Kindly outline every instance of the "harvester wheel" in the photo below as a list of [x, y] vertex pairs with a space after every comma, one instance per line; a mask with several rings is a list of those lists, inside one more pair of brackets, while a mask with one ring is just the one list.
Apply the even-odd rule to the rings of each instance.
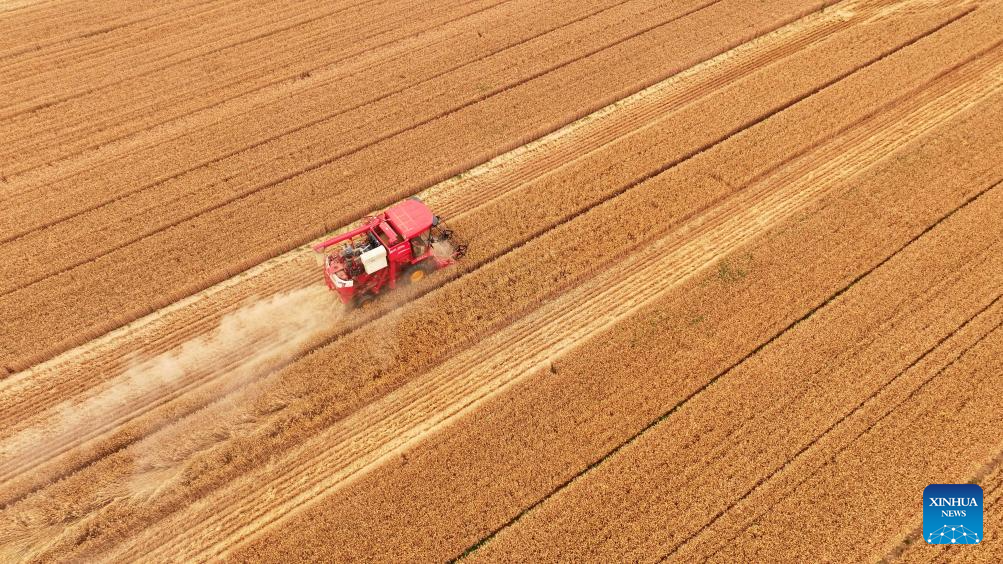
[[407, 284], [412, 284], [417, 283], [424, 279], [429, 274], [435, 270], [435, 267], [430, 262], [426, 260], [414, 266], [405, 273], [404, 279]]
[[373, 296], [369, 295], [365, 295], [361, 297], [356, 299], [355, 304], [355, 308], [359, 310], [365, 311], [371, 308], [374, 302]]

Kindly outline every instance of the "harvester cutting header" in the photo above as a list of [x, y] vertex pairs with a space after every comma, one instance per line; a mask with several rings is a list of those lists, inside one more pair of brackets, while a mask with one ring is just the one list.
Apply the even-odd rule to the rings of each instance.
[[[465, 254], [466, 246], [452, 244], [452, 234], [421, 200], [410, 198], [378, 215], [365, 218], [362, 226], [312, 246], [315, 251], [324, 255], [324, 275], [327, 286], [338, 294], [343, 303], [363, 308], [378, 294], [386, 288], [394, 289], [400, 281], [407, 283], [417, 282], [433, 271], [453, 264]], [[332, 252], [330, 248], [343, 244]]]

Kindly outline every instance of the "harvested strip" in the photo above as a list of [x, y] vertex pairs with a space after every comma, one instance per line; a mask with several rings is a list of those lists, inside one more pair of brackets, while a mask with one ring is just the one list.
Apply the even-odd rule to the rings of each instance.
[[[200, 402], [205, 402], [209, 398], [216, 397], [233, 386], [234, 379], [229, 376], [218, 381], [212, 380], [213, 390], [206, 389], [201, 383], [197, 394], [192, 393], [191, 382], [199, 383], [212, 373], [200, 369], [186, 375], [186, 379], [173, 382], [171, 386], [165, 385], [155, 387], [158, 396], [152, 396], [150, 401], [156, 400], [156, 403], [148, 404], [137, 402], [131, 402], [126, 406], [114, 410], [102, 409], [87, 417], [75, 417], [70, 419], [59, 417], [60, 426], [65, 428], [67, 432], [61, 439], [51, 436], [44, 439], [45, 449], [40, 449], [32, 446], [29, 451], [31, 458], [27, 459], [8, 446], [7, 462], [4, 466], [7, 473], [25, 464], [36, 464], [41, 458], [64, 452], [67, 445], [66, 438], [78, 445], [93, 436], [93, 432], [101, 432], [114, 428], [114, 424], [121, 424], [118, 413], [129, 413], [125, 410], [144, 410], [149, 404], [159, 408], [163, 403], [160, 397], [176, 398], [179, 389]], [[5, 412], [9, 418], [8, 437], [25, 429], [31, 430], [28, 434], [19, 434], [19, 439], [23, 436], [32, 438], [28, 441], [32, 445], [37, 444], [42, 435], [35, 431], [47, 419], [52, 417], [50, 413], [39, 413], [40, 417], [30, 419], [26, 417], [32, 408], [38, 409], [38, 403], [25, 390], [23, 386], [15, 386], [8, 389], [5, 395], [10, 398], [10, 407]], [[79, 392], [97, 373], [84, 380], [67, 378], [66, 367], [57, 365], [53, 373], [56, 377], [56, 381], [51, 383], [46, 379], [41, 379], [37, 372], [29, 377], [18, 378], [17, 382], [25, 382], [37, 386], [36, 390], [42, 391], [49, 400], [46, 406], [51, 406], [53, 402], [75, 388]], [[81, 465], [101, 454], [121, 447], [122, 441], [134, 440], [138, 421], [133, 419], [128, 421], [131, 431], [127, 433], [120, 432], [113, 434], [111, 441], [105, 440], [98, 445], [90, 443], [76, 454], [71, 455], [71, 459], [78, 462], [68, 462], [65, 457], [58, 461], [58, 468], [66, 468], [66, 464]], [[655, 102], [665, 104], [660, 100], [673, 90], [655, 91], [644, 104], [636, 104], [635, 110], [645, 109], [645, 113], [653, 113], [658, 106], [651, 106]], [[18, 483], [44, 483], [48, 474], [45, 470], [36, 466], [31, 474], [23, 474]], [[231, 359], [231, 352], [239, 358], [242, 354], [242, 350], [221, 352], [214, 363], [229, 370], [235, 369]], [[144, 417], [147, 426], [163, 419], [171, 420], [178, 416], [177, 401], [170, 399], [173, 403], [168, 410], [164, 410], [168, 415], [157, 414], [156, 418]], [[93, 398], [86, 401], [102, 405], [100, 399], [105, 392], [105, 387], [93, 390]], [[201, 323], [191, 329], [196, 330], [212, 327], [217, 315], [207, 323]], [[4, 499], [20, 489], [7, 483]], [[852, 35], [840, 41], [858, 44], [860, 38]], [[770, 78], [782, 84], [788, 81], [782, 75]], [[247, 363], [236, 366], [246, 378]], [[441, 202], [448, 205], [448, 200], [437, 198], [432, 203]], [[141, 333], [135, 337], [141, 341], [147, 338]], [[602, 124], [592, 123], [590, 129], [599, 128]], [[841, 46], [837, 44], [827, 48], [839, 50]], [[193, 406], [185, 409], [192, 410], [202, 404], [197, 403]], [[798, 70], [792, 69], [789, 74], [799, 74]], [[817, 57], [826, 58], [825, 53], [818, 53]], [[90, 370], [97, 372], [92, 364], [88, 364]], [[300, 268], [304, 268], [301, 260], [296, 266]], [[185, 342], [183, 337], [173, 342]], [[588, 139], [592, 143], [596, 142], [589, 135]], [[81, 396], [73, 401], [84, 401]], [[189, 399], [183, 405], [192, 405]], [[160, 349], [153, 352], [160, 353], [166, 349]], [[227, 312], [229, 308], [222, 310], [221, 315]], [[468, 206], [477, 207], [468, 201]], [[726, 91], [722, 96], [730, 96]], [[788, 86], [796, 83], [789, 81]], [[108, 373], [107, 369], [100, 372]], [[667, 101], [672, 102], [671, 96]], [[483, 193], [483, 189], [476, 192]]]
[[[647, 398], [684, 393], [682, 381], [663, 381], [665, 373], [692, 374], [694, 366], [727, 366], [731, 361], [712, 357], [723, 353], [718, 343], [747, 340], [749, 333], [768, 334], [772, 321], [752, 332], [749, 326], [783, 303], [809, 303], [817, 298], [788, 292], [789, 287], [826, 289], [852, 277], [854, 261], [879, 259], [845, 252], [860, 247], [860, 241], [879, 241], [878, 254], [911, 233], [921, 232], [932, 214], [946, 205], [928, 200], [908, 210], [908, 227], [899, 224], [892, 241], [876, 234], [887, 232], [891, 220], [868, 210], [872, 202], [844, 197], [849, 213], [828, 210], [816, 221], [800, 220], [756, 250], [744, 277], [737, 275], [734, 260], [708, 277], [711, 283], [692, 284], [689, 293], [656, 308], [648, 307], [632, 329], [604, 333], [603, 339], [591, 345], [581, 361], [555, 362], [556, 375], [546, 368], [537, 375], [547, 394], [523, 387], [498, 401], [493, 412], [482, 411], [457, 423], [472, 434], [454, 442], [430, 438], [441, 447], [420, 448], [392, 464], [394, 470], [366, 480], [364, 488], [343, 495], [323, 511], [313, 512], [257, 544], [257, 551], [243, 555], [251, 559], [286, 550], [302, 555], [319, 545], [293, 532], [306, 521], [326, 545], [354, 547], [361, 551], [376, 550], [387, 539], [399, 535], [427, 547], [452, 542], [457, 535], [473, 535], [489, 507], [504, 506], [502, 515], [514, 515], [535, 499], [523, 493], [528, 484], [560, 482], [571, 459], [587, 467], [592, 451], [583, 453], [585, 445], [606, 441], [624, 418], [656, 416]], [[912, 170], [919, 163], [932, 163], [930, 145], [922, 153], [885, 165], [886, 172], [859, 189], [864, 193], [891, 192], [907, 204], [915, 190], [928, 182], [950, 181], [955, 163], [964, 163], [967, 157], [955, 154], [946, 170], [925, 170], [892, 183], [895, 173]], [[838, 263], [822, 271], [801, 269], [804, 260], [784, 249], [799, 249], [800, 257], [811, 257], [832, 232], [841, 236], [828, 258]], [[677, 355], [648, 357], [653, 326], [678, 329], [666, 350], [677, 350]], [[938, 150], [956, 151], [963, 134], [935, 143]], [[750, 277], [773, 287], [766, 296], [759, 288], [743, 289]], [[953, 194], [974, 176], [945, 186], [945, 194]], [[568, 380], [569, 362], [575, 367], [574, 384]], [[827, 282], [803, 283], [824, 276], [834, 277]], [[972, 111], [968, 120], [969, 127], [980, 113]], [[610, 380], [621, 369], [625, 379]], [[746, 324], [739, 323], [735, 311], [741, 312]], [[721, 288], [737, 287], [722, 297]], [[350, 525], [366, 523], [366, 531]], [[757, 306], [773, 300], [769, 309]], [[918, 206], [935, 206], [922, 213]], [[976, 147], [973, 154], [992, 148]], [[608, 362], [597, 362], [606, 353]], [[606, 377], [596, 380], [597, 371]]]
[[[546, 206], [541, 205], [534, 206], [533, 202], [539, 201], [541, 204], [551, 197], [547, 194], [560, 193], [564, 190], [559, 183], [555, 186], [556, 177], [552, 174], [547, 180], [547, 184], [536, 188], [530, 187], [527, 194], [516, 194], [509, 200], [519, 202], [519, 206], [528, 203], [530, 209], [537, 208], [541, 209]], [[27, 459], [22, 455], [8, 453], [9, 465], [22, 465], [37, 462], [39, 456], [50, 456], [52, 452], [60, 453], [62, 446], [66, 444], [55, 437], [48, 437], [45, 441], [47, 449], [30, 448], [29, 453], [36, 458]], [[807, 58], [778, 76], [773, 73], [763, 74], [772, 81], [776, 81], [778, 85], [785, 85], [789, 88], [797, 85], [799, 81], [787, 78], [794, 75], [812, 76], [808, 69], [818, 65]], [[488, 230], [489, 233], [502, 234], [509, 236], [517, 235], [521, 232], [532, 233], [538, 228], [534, 226], [535, 222], [530, 221], [538, 212], [528, 212], [522, 215], [523, 221], [520, 225]], [[88, 457], [95, 457], [102, 453], [114, 449], [121, 448], [121, 441], [123, 436], [130, 438], [135, 436], [133, 432], [127, 433], [118, 433], [114, 441], [100, 447], [90, 444], [84, 451]], [[706, 108], [713, 108], [720, 104], [719, 100], [736, 100], [737, 93], [748, 90], [748, 85], [737, 84], [733, 92], [725, 91], [715, 95], [717, 100], [712, 99], [707, 101]], [[65, 437], [76, 442], [82, 441], [92, 436], [85, 432], [85, 428], [80, 425], [66, 425]], [[486, 218], [508, 216], [512, 214], [503, 207], [501, 208], [488, 210], [484, 217], [476, 218], [470, 218], [470, 225], [483, 224]], [[486, 251], [480, 254], [485, 261], [493, 247], [501, 249], [514, 243], [510, 240], [502, 238], [496, 240], [489, 245], [477, 245], [482, 248], [486, 247]], [[18, 482], [23, 483], [28, 480], [34, 483], [45, 481], [48, 472], [36, 467], [33, 473], [24, 475]], [[827, 49], [834, 49], [838, 51], [842, 49], [841, 43], [845, 41], [859, 46], [860, 38], [852, 33], [845, 37], [841, 37], [839, 42], [825, 47]], [[87, 458], [76, 462], [69, 462], [64, 459], [56, 461], [57, 467], [57, 475], [65, 470], [68, 464], [72, 467], [88, 461], [92, 458]], [[38, 421], [28, 420], [11, 427], [12, 432], [19, 429], [36, 425]], [[218, 394], [205, 390], [201, 390], [195, 397], [202, 401], [206, 398], [214, 397]], [[94, 425], [102, 422], [108, 413], [103, 410], [91, 419]], [[813, 133], [820, 139], [833, 134], [832, 129], [825, 129]], [[164, 394], [174, 394], [175, 387], [165, 386], [157, 390]], [[191, 379], [197, 382], [206, 377], [202, 371], [191, 374]], [[794, 153], [803, 149], [804, 145], [795, 145], [788, 146], [789, 152]], [[31, 405], [22, 394], [15, 394], [21, 405]], [[221, 365], [228, 367], [230, 362], [229, 356], [220, 357]], [[176, 382], [177, 386], [190, 386], [190, 378]], [[823, 51], [811, 55], [824, 60], [829, 56]], [[552, 217], [545, 214], [541, 218], [541, 225], [546, 225], [546, 221], [553, 221]], [[695, 118], [702, 122], [704, 113], [702, 109], [695, 113]], [[868, 111], [868, 106], [862, 102], [858, 108], [862, 114]], [[809, 137], [796, 141], [810, 145], [814, 140]], [[575, 187], [575, 177], [571, 176], [566, 186]], [[664, 157], [651, 161], [651, 166], [657, 167]], [[621, 184], [614, 184], [609, 187], [610, 193], [614, 193]], [[228, 386], [231, 381], [228, 377], [220, 382], [220, 386]], [[19, 491], [19, 487], [14, 487], [8, 483], [7, 492]], [[830, 100], [842, 99], [837, 92], [832, 92]], [[178, 414], [175, 407], [171, 414], [168, 420], [174, 419]], [[668, 141], [664, 141], [655, 145], [664, 148], [668, 146]], [[604, 183], [594, 182], [593, 189], [602, 187]], [[908, 88], [910, 83], [906, 81], [898, 87]], [[851, 120], [854, 114], [845, 114], [844, 119]], [[778, 158], [787, 158], [786, 153], [778, 153]], [[37, 441], [32, 438], [26, 445], [34, 445]], [[671, 124], [675, 126], [680, 124], [679, 120], [672, 120]], [[142, 408], [142, 405], [129, 404], [129, 408], [138, 407]], [[755, 167], [750, 173], [750, 177], [757, 174]], [[135, 428], [136, 422], [130, 420], [130, 427]], [[743, 106], [734, 103], [733, 107], [737, 109]], [[759, 163], [755, 166], [770, 166], [763, 163]], [[637, 153], [637, 149], [628, 149], [633, 153]], [[568, 210], [569, 216], [574, 214], [573, 210]], [[74, 460], [79, 460], [79, 455], [74, 455]], [[103, 430], [103, 423], [96, 429]], [[573, 204], [574, 200], [568, 200], [568, 204]], [[103, 390], [99, 390], [95, 393], [102, 394]], [[870, 30], [875, 34], [880, 30]], [[234, 351], [238, 356], [241, 351]], [[786, 127], [781, 125], [779, 131]], [[625, 149], [616, 148], [619, 152]], [[609, 154], [614, 158], [616, 153]], [[48, 418], [49, 413], [42, 416]], [[754, 106], [749, 111], [756, 110]], [[644, 162], [639, 159], [634, 162]], [[27, 436], [35, 437], [33, 433]]]
[[[715, 46], [686, 39], [704, 26], [735, 13], [699, 12], [699, 19], [667, 27], [664, 33], [677, 32], [669, 42], [645, 35], [617, 46], [615, 52], [604, 57], [601, 66], [618, 74], [602, 77], [584, 60], [536, 85], [531, 82], [472, 107], [477, 118], [504, 125], [501, 130], [487, 131], [468, 125], [473, 116], [451, 114], [447, 120], [394, 139], [403, 147], [424, 146], [413, 137], [420, 132], [432, 139], [442, 136], [442, 131], [460, 131], [464, 134], [447, 135], [443, 146], [429, 147], [424, 160], [402, 162], [392, 170], [380, 165], [369, 179], [342, 176], [336, 167], [320, 167], [307, 174], [151, 236], [133, 245], [0, 299], [0, 312], [22, 328], [16, 335], [4, 335], [2, 364], [26, 367], [148, 313], [159, 303], [175, 301], [300, 244], [377, 206], [388, 203], [509, 149], [513, 132], [533, 131], [532, 138], [579, 116], [567, 114], [575, 108], [590, 112], [595, 101], [636, 90], [638, 78], [665, 73], [666, 60], [676, 60], [680, 66], [703, 59], [702, 54], [711, 54]], [[768, 12], [746, 15], [760, 20], [760, 26], [742, 36], [755, 35], [765, 27], [788, 18], [792, 2], [774, 3]], [[526, 121], [496, 120], [488, 110], [511, 115], [513, 98], [527, 104], [526, 111], [514, 112]], [[542, 127], [532, 122], [559, 108], [565, 117]], [[373, 194], [382, 194], [389, 201], [347, 205], [346, 201], [359, 201], [369, 201]], [[724, 37], [716, 46], [725, 48], [743, 38]], [[82, 302], [71, 297], [85, 289], [94, 298]], [[64, 298], [73, 301], [73, 315], [64, 315]], [[236, 255], [232, 248], [233, 237], [240, 237], [242, 252]], [[552, 94], [529, 90], [529, 86], [555, 89]], [[43, 311], [33, 304], [44, 295], [47, 306]], [[583, 88], [572, 90], [559, 86], [576, 81]], [[552, 105], [536, 106], [538, 99], [549, 99]], [[688, 48], [675, 50], [676, 39]], [[369, 170], [378, 163], [371, 162], [364, 168]], [[321, 194], [337, 194], [331, 200]], [[386, 186], [397, 187], [388, 194]]]
[[[641, 128], [660, 115], [668, 115], [696, 98], [696, 94], [739, 79], [757, 66], [757, 62], [773, 60], [778, 52], [789, 51], [791, 45], [802, 45], [819, 37], [836, 22], [831, 15], [821, 14], [748, 44], [617, 103], [544, 138], [434, 187], [418, 195], [446, 217], [453, 218], [470, 212], [508, 191], [560, 168], [574, 156], [588, 154], [628, 132]], [[108, 360], [94, 349], [105, 346], [122, 350], [110, 350], [110, 354], [135, 354], [149, 357], [166, 351], [198, 332], [201, 325], [212, 326], [217, 322], [221, 313], [232, 309], [249, 295], [268, 296], [296, 289], [314, 282], [315, 276], [304, 276], [312, 263], [312, 250], [303, 247], [265, 263], [233, 279], [139, 321], [85, 345], [89, 350], [77, 349], [20, 376], [0, 383], [4, 393], [19, 399], [1, 409], [0, 413], [25, 416], [13, 411], [27, 398], [38, 392], [28, 385], [50, 389], [64, 381], [80, 382], [86, 375], [83, 370], [108, 373], [119, 359]], [[172, 312], [203, 301], [209, 302], [189, 315], [176, 321], [171, 320]], [[156, 335], [177, 332], [172, 326], [185, 331], [165, 342]], [[121, 339], [135, 340], [135, 344], [125, 345]], [[15, 422], [4, 419], [3, 428]], [[69, 395], [65, 390], [55, 395]], [[100, 369], [92, 364], [101, 361]]]

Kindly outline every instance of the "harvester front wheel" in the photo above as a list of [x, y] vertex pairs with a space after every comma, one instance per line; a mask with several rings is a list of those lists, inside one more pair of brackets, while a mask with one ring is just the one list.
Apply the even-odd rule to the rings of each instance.
[[363, 311], [369, 310], [372, 306], [374, 302], [374, 297], [367, 294], [355, 300], [355, 309]]
[[429, 261], [424, 261], [414, 266], [404, 274], [404, 279], [407, 284], [414, 284], [419, 282], [425, 278], [425, 277], [436, 269]]

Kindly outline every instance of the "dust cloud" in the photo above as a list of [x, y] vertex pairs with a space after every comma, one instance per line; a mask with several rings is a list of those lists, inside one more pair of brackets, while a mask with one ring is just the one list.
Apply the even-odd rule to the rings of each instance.
[[221, 318], [214, 329], [151, 358], [134, 360], [117, 376], [81, 393], [82, 398], [72, 398], [47, 410], [27, 427], [0, 443], [0, 452], [7, 468], [20, 467], [26, 469], [49, 456], [48, 451], [56, 445], [72, 444], [99, 436], [102, 432], [122, 423], [123, 419], [158, 405], [168, 396], [182, 388], [212, 382], [210, 400], [242, 384], [263, 376], [301, 353], [310, 342], [338, 323], [344, 311], [334, 295], [324, 287], [315, 286], [287, 292], [249, 302]]
[[432, 245], [434, 254], [440, 258], [446, 258], [452, 256], [455, 250], [455, 248], [452, 242], [448, 240], [437, 240]]

